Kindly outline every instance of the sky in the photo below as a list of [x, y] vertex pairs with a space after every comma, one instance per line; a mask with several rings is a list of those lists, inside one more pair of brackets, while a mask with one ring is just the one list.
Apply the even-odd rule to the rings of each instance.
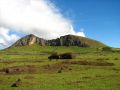
[[60, 9], [63, 14], [68, 18], [72, 19], [73, 21], [74, 26], [75, 30], [80, 30], [80, 28], [83, 28], [85, 35], [86, 33], [86, 37], [87, 37], [98, 40], [112, 47], [119, 47], [120, 49], [120, 0], [53, 0]]
[[5, 48], [9, 46], [22, 37], [28, 34], [34, 34], [42, 38], [49, 39], [57, 38], [64, 35], [69, 34], [70, 34], [91, 38], [100, 41], [112, 47], [120, 47], [120, 42], [119, 38], [120, 30], [120, 0], [0, 0], [0, 49]]

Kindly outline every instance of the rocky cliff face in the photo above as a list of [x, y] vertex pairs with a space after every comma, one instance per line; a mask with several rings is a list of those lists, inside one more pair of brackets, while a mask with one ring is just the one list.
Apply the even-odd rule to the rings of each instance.
[[105, 45], [95, 40], [93, 40], [91, 39], [78, 36], [70, 35], [62, 36], [59, 38], [50, 40], [46, 40], [38, 37], [32, 34], [28, 35], [24, 37], [19, 40], [14, 44], [11, 46], [30, 46], [34, 44], [37, 44], [41, 46], [78, 46], [82, 47], [95, 46], [105, 46]]
[[70, 35], [65, 35], [67, 36], [63, 36], [57, 39], [51, 40], [48, 41], [49, 45], [52, 46], [90, 46], [88, 45], [83, 42], [76, 36]]
[[14, 44], [11, 46], [30, 46], [34, 44], [38, 44], [42, 46], [46, 45], [45, 44], [45, 40], [36, 36], [32, 34], [29, 35], [24, 37], [19, 40]]

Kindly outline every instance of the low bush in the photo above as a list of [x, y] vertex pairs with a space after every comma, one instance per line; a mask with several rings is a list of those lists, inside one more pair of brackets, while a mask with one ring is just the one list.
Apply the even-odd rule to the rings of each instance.
[[104, 47], [103, 46], [102, 51], [112, 51], [112, 48], [110, 47]]

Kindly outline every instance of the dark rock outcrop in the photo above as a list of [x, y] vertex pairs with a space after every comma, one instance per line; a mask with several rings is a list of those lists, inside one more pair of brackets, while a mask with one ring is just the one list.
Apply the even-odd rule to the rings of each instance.
[[[52, 47], [53, 45], [58, 46], [84, 46], [82, 47], [90, 46], [86, 44], [88, 43], [86, 43], [81, 41], [79, 37], [78, 39], [79, 36], [67, 35], [65, 36], [63, 36], [57, 39], [53, 40], [50, 40], [48, 41]], [[81, 38], [83, 38], [82, 36]]]

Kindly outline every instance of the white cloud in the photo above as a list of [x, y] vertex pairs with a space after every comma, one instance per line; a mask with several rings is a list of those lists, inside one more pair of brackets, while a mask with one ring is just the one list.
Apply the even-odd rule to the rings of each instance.
[[[47, 39], [51, 39], [59, 37], [64, 35], [69, 34], [79, 35], [84, 37], [85, 36], [83, 32], [76, 32], [73, 28], [72, 24], [70, 20], [65, 18], [59, 11], [59, 9], [52, 3], [48, 0], [0, 0], [0, 26], [7, 28], [8, 28], [12, 31], [13, 30], [18, 32], [22, 32], [27, 34], [31, 34], [31, 33], [43, 38]], [[0, 31], [1, 33], [1, 29]], [[14, 37], [13, 35], [12, 37]]]
[[73, 27], [72, 25], [70, 30], [73, 31], [71, 34], [74, 35], [85, 37], [84, 28], [80, 28], [82, 29], [80, 31], [82, 32], [75, 32]]
[[6, 28], [2, 27], [0, 27], [0, 48], [3, 49], [1, 48], [6, 48], [7, 47], [20, 38], [20, 37], [14, 34], [11, 34], [10, 36], [9, 32], [10, 30]]

